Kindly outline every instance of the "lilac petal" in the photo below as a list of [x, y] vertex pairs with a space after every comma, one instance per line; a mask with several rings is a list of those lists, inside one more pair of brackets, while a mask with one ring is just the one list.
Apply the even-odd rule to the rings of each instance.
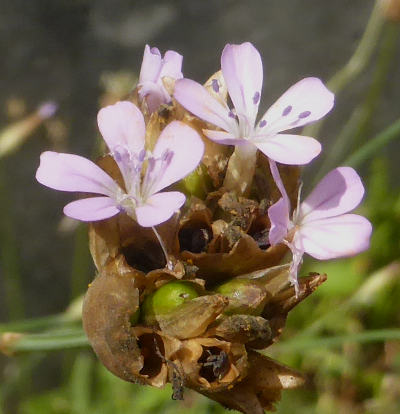
[[159, 180], [155, 182], [150, 191], [150, 194], [154, 194], [162, 189], [183, 178], [195, 169], [201, 161], [204, 151], [204, 144], [198, 133], [192, 128], [180, 121], [172, 121], [162, 132], [155, 146], [153, 153], [153, 157], [162, 157], [166, 151], [172, 151], [173, 154]]
[[63, 210], [65, 215], [78, 220], [87, 222], [94, 221], [102, 220], [114, 216], [120, 212], [120, 210], [114, 200], [108, 197], [93, 197], [91, 198], [87, 198], [74, 201], [66, 205]]
[[47, 151], [40, 155], [40, 165], [36, 173], [36, 178], [41, 184], [54, 189], [64, 191], [71, 191], [95, 193], [107, 195], [112, 197], [121, 190], [115, 181], [99, 167], [91, 161], [78, 155], [59, 153]]
[[196, 116], [229, 132], [234, 132], [237, 128], [237, 121], [229, 116], [229, 109], [220, 103], [217, 99], [213, 98], [203, 86], [193, 80], [187, 79], [180, 79], [175, 83], [174, 94], [174, 98], [186, 109]]
[[161, 104], [165, 104], [170, 102], [171, 98], [164, 87], [165, 86], [153, 82], [147, 81], [140, 84], [139, 89], [139, 93], [142, 99], [146, 97], [146, 101], [149, 112], [152, 113], [158, 109]]
[[300, 220], [304, 224], [314, 220], [341, 215], [350, 211], [357, 207], [361, 200], [364, 194], [364, 188], [360, 178], [354, 169], [350, 167], [340, 167], [331, 171], [322, 179], [311, 193], [301, 205], [299, 213]]
[[122, 101], [101, 109], [98, 114], [97, 120], [100, 131], [111, 152], [113, 152], [115, 148], [121, 146], [128, 149], [134, 153], [138, 153], [144, 148], [145, 124], [142, 113], [140, 111], [135, 105], [127, 101]]
[[301, 244], [305, 252], [317, 259], [324, 260], [355, 255], [369, 248], [369, 241], [372, 230], [371, 223], [365, 218], [361, 216], [352, 214], [347, 214], [336, 217], [326, 218], [313, 221], [301, 226], [296, 233], [297, 243]]
[[165, 53], [162, 67], [160, 75], [160, 79], [166, 76], [175, 79], [180, 79], [184, 77], [181, 71], [182, 66], [183, 56], [176, 52], [171, 50], [170, 50]]
[[261, 119], [267, 122], [265, 129], [275, 133], [302, 126], [320, 119], [330, 111], [334, 104], [334, 95], [324, 85], [320, 79], [311, 77], [300, 81], [287, 90], [268, 110]]
[[285, 238], [287, 234], [290, 221], [289, 220], [289, 206], [283, 197], [279, 199], [279, 200], [268, 209], [268, 216], [270, 220], [271, 225], [269, 233], [269, 241], [271, 245], [279, 244]]
[[221, 60], [221, 67], [223, 75], [227, 85], [228, 91], [237, 113], [248, 118], [251, 124], [254, 125], [258, 110], [261, 94], [263, 78], [263, 69], [261, 57], [256, 48], [251, 43], [247, 42], [239, 45], [226, 45], [222, 53]]
[[320, 143], [313, 138], [298, 135], [280, 134], [272, 137], [267, 137], [263, 143], [260, 137], [252, 141], [258, 148], [261, 151], [271, 159], [280, 163], [292, 165], [303, 165], [308, 163], [320, 153], [321, 149]]
[[136, 208], [137, 223], [144, 227], [150, 227], [155, 226], [169, 219], [185, 202], [185, 195], [179, 192], [161, 192], [151, 196], [144, 205]]
[[159, 76], [161, 70], [162, 64], [162, 60], [160, 51], [156, 48], [151, 48], [148, 44], [145, 47], [143, 59], [140, 72], [139, 79], [139, 85], [145, 81], [156, 82]]
[[219, 131], [213, 130], [203, 129], [203, 133], [210, 139], [215, 142], [219, 144], [228, 145], [239, 145], [248, 143], [248, 141], [244, 139], [237, 138], [233, 135], [227, 132], [223, 131]]

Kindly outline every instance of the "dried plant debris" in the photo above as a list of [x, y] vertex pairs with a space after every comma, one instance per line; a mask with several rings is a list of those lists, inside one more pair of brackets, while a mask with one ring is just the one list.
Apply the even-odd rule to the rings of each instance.
[[204, 86], [182, 76], [182, 55], [170, 50], [163, 57], [158, 49], [146, 46], [138, 84], [128, 100], [101, 109], [98, 115], [98, 125], [109, 152], [95, 163], [79, 156], [48, 151], [42, 154], [36, 177], [39, 182], [56, 190], [81, 192], [90, 195], [65, 205], [64, 214], [89, 223], [89, 246], [98, 274], [88, 289], [83, 306], [83, 324], [92, 347], [104, 365], [117, 376], [127, 381], [162, 387], [168, 382], [172, 383], [174, 399], [184, 399], [184, 388], [189, 387], [230, 408], [246, 414], [256, 414], [273, 409], [283, 390], [303, 385], [302, 375], [260, 354], [280, 338], [289, 312], [326, 280], [326, 275], [314, 274], [298, 279], [297, 275], [305, 252], [320, 260], [357, 254], [368, 247], [371, 225], [364, 217], [346, 213], [354, 209], [361, 200], [364, 190], [357, 173], [349, 167], [338, 168], [329, 173], [306, 199], [300, 204], [300, 166], [309, 163], [322, 149], [314, 138], [281, 133], [320, 119], [333, 107], [333, 95], [318, 78], [306, 78], [294, 85], [257, 121], [262, 84], [262, 61], [259, 53], [252, 44], [226, 45], [221, 58], [221, 70], [210, 77]]

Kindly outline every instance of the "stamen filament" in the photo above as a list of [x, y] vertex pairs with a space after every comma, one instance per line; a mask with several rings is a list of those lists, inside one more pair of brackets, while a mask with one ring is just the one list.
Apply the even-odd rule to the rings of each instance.
[[158, 240], [163, 251], [166, 261], [166, 266], [169, 270], [173, 270], [173, 263], [172, 261], [169, 257], [166, 247], [160, 235], [154, 226], [152, 226], [152, 229]]

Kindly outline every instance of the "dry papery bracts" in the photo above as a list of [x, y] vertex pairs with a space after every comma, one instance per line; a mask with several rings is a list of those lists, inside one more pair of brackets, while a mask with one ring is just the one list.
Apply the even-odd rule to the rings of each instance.
[[[288, 312], [311, 293], [326, 279], [325, 275], [314, 274], [300, 279], [298, 295], [288, 281], [289, 264], [282, 264], [288, 249], [282, 244], [271, 247], [268, 243], [269, 222], [266, 210], [281, 196], [269, 172], [268, 160], [259, 153], [253, 185], [247, 197], [237, 197], [234, 193], [225, 191], [222, 184], [231, 148], [218, 145], [204, 138], [206, 150], [201, 166], [179, 186], [187, 195], [186, 205], [168, 221], [157, 227], [168, 254], [168, 263], [153, 229], [142, 227], [123, 213], [107, 220], [91, 223], [89, 232], [91, 252], [98, 272], [85, 297], [83, 312], [84, 327], [92, 347], [104, 365], [117, 376], [127, 381], [161, 387], [170, 382], [173, 388], [173, 398], [182, 400], [185, 386], [195, 390], [229, 408], [250, 414], [272, 410], [283, 389], [296, 388], [304, 383], [299, 373], [272, 360], [259, 352], [277, 341], [285, 324]], [[174, 103], [148, 116], [147, 143], [151, 146], [161, 130], [173, 119], [183, 120], [199, 132], [207, 126]], [[280, 172], [293, 206], [296, 202], [299, 183], [298, 167], [280, 166]], [[120, 173], [113, 159], [107, 156], [99, 160], [99, 165], [123, 186]]]

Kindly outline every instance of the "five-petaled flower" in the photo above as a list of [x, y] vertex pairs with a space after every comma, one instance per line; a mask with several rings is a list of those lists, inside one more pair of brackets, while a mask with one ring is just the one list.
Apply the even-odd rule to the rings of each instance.
[[183, 56], [174, 51], [170, 50], [165, 53], [164, 58], [161, 57], [161, 54], [158, 48], [151, 48], [146, 44], [139, 77], [138, 90], [140, 98], [145, 100], [150, 113], [156, 111], [161, 104], [166, 104], [171, 102], [171, 97], [168, 92], [163, 83], [163, 78], [166, 77], [174, 79], [172, 80], [181, 79], [183, 75], [181, 71]]
[[[256, 121], [261, 94], [263, 78], [263, 69], [261, 57], [256, 48], [249, 42], [238, 45], [226, 44], [221, 57], [221, 69], [234, 109], [230, 108], [211, 96], [203, 86], [193, 80], [185, 79], [178, 80], [175, 84], [174, 98], [185, 108], [196, 116], [222, 129], [218, 130], [203, 129], [205, 136], [218, 143], [229, 145], [254, 146], [271, 159], [281, 163], [295, 165], [307, 164], [321, 152], [321, 146], [314, 138], [297, 135], [280, 133], [293, 128], [299, 127], [318, 120], [330, 111], [334, 103], [334, 96], [323, 84], [319, 79], [311, 77], [303, 79], [294, 85], [281, 96], [275, 104], [271, 106], [258, 122]], [[214, 91], [218, 93], [219, 85], [216, 79], [212, 84]]]
[[268, 213], [271, 224], [269, 239], [271, 245], [284, 242], [291, 250], [293, 254], [293, 260], [290, 271], [290, 279], [297, 287], [297, 271], [305, 252], [317, 259], [324, 260], [355, 255], [369, 248], [369, 242], [372, 229], [371, 223], [364, 217], [353, 214], [345, 214], [358, 206], [364, 194], [364, 187], [357, 173], [351, 167], [339, 167], [328, 173], [318, 184], [308, 197], [294, 210], [292, 220], [289, 219], [290, 203], [286, 193], [273, 205], [269, 208]]
[[124, 101], [100, 110], [98, 116], [98, 126], [105, 141], [122, 174], [124, 186], [121, 186], [93, 162], [81, 156], [48, 151], [43, 153], [36, 177], [41, 184], [57, 190], [99, 194], [104, 196], [87, 198], [71, 202], [64, 207], [64, 212], [67, 216], [84, 221], [93, 221], [105, 219], [124, 211], [142, 226], [149, 227], [157, 225], [169, 219], [185, 202], [185, 195], [177, 191], [161, 192], [161, 190], [178, 181], [195, 169], [203, 156], [204, 144], [196, 131], [180, 121], [173, 121], [163, 129], [152, 152], [145, 150], [145, 124], [142, 113], [134, 104]]

